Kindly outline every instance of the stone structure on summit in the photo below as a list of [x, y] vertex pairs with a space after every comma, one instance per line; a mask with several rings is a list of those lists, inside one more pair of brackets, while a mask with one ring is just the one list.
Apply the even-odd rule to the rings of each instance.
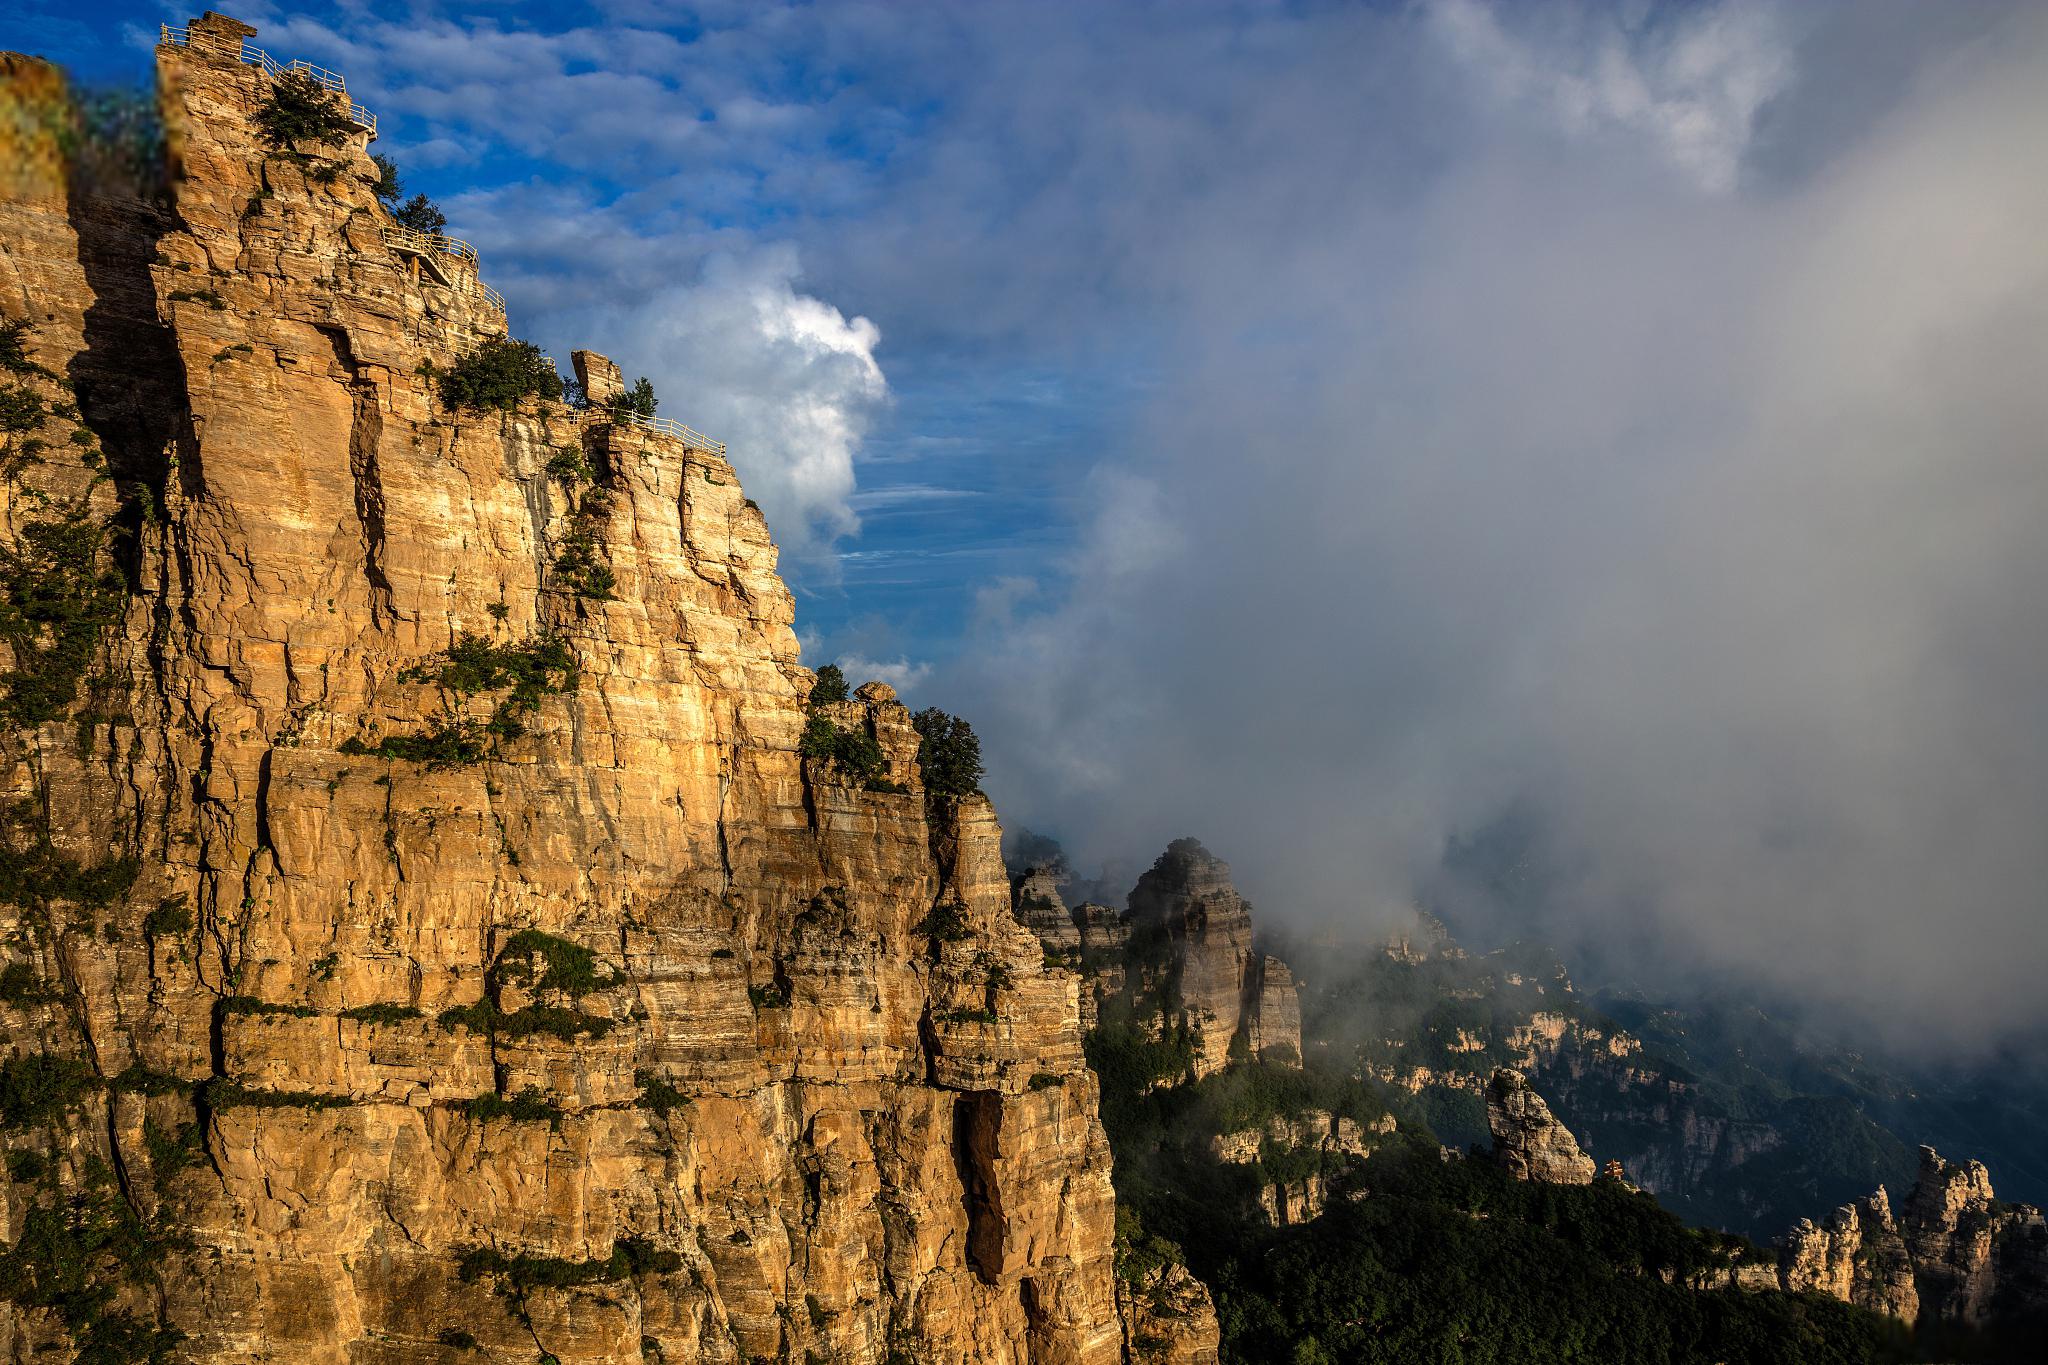
[[[474, 274], [423, 271], [391, 240], [363, 125], [341, 140], [271, 144], [257, 118], [290, 69], [248, 57], [252, 29], [210, 14], [157, 49], [168, 192], [112, 192], [86, 176], [63, 79], [32, 58], [0, 57], [11, 147], [0, 214], [0, 315], [13, 409], [0, 552], [6, 695], [5, 981], [6, 1261], [0, 1339], [18, 1359], [116, 1337], [206, 1361], [621, 1361], [1118, 1361], [1110, 1159], [1082, 1049], [1077, 984], [1015, 920], [987, 799], [926, 793], [908, 713], [884, 687], [813, 709], [770, 533], [717, 446], [533, 396], [491, 411], [451, 410], [434, 381], [506, 329], [504, 314]], [[813, 712], [874, 739], [886, 777], [863, 781], [798, 749]], [[53, 1284], [30, 1256], [71, 1247], [80, 1285]]]

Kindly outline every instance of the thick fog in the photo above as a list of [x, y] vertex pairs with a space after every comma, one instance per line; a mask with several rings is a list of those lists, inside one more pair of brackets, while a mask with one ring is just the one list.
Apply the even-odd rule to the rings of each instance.
[[[1643, 24], [1445, 3], [1299, 49], [1188, 95], [1177, 74], [1129, 61], [1063, 182], [1105, 196], [1087, 243], [1168, 321], [1172, 340], [1133, 455], [1101, 463], [1086, 540], [1066, 584], [1020, 580], [989, 588], [974, 645], [924, 690], [972, 713], [988, 742], [992, 790], [1009, 817], [1060, 834], [1079, 863], [1144, 856], [1189, 831], [1232, 860], [1259, 904], [1305, 920], [1387, 920], [1441, 883], [1444, 845], [1518, 812], [1542, 831], [1547, 933], [1626, 946], [1649, 975], [1734, 972], [1907, 1042], [1976, 1043], [2041, 1022], [2048, 999], [2048, 364], [2048, 14], [1693, 8]], [[1040, 103], [1111, 80], [1112, 59], [1067, 52]]]

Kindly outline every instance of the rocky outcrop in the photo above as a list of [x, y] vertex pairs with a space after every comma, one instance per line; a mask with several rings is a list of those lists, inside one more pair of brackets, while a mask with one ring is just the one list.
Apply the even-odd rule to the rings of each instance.
[[1290, 1115], [1275, 1115], [1263, 1125], [1215, 1135], [1210, 1140], [1210, 1150], [1217, 1159], [1228, 1164], [1248, 1164], [1257, 1161], [1262, 1147], [1268, 1143], [1290, 1150], [1316, 1152], [1327, 1155], [1363, 1157], [1372, 1152], [1375, 1138], [1391, 1134], [1396, 1126], [1390, 1114], [1367, 1124], [1322, 1110], [1309, 1109]]
[[1314, 1220], [1326, 1206], [1329, 1190], [1328, 1171], [1340, 1168], [1345, 1158], [1363, 1159], [1373, 1151], [1379, 1139], [1392, 1134], [1398, 1126], [1390, 1114], [1365, 1123], [1324, 1110], [1310, 1109], [1291, 1114], [1275, 1115], [1262, 1125], [1218, 1134], [1209, 1139], [1209, 1154], [1220, 1163], [1239, 1166], [1263, 1166], [1269, 1156], [1278, 1157], [1285, 1169], [1276, 1174], [1263, 1171], [1258, 1198], [1260, 1211], [1271, 1226], [1286, 1226]]
[[1301, 1055], [1298, 993], [1287, 965], [1254, 950], [1250, 908], [1232, 884], [1229, 867], [1192, 838], [1173, 842], [1130, 892], [1128, 918], [1132, 936], [1130, 954], [1145, 979], [1143, 989], [1158, 990], [1192, 1044], [1192, 1072], [1197, 1078], [1222, 1070], [1234, 1053], [1298, 1062]]
[[[33, 326], [0, 385], [15, 394], [0, 528], [7, 832], [1, 853], [7, 1240], [65, 1253], [93, 1293], [59, 1295], [32, 1275], [1, 1275], [0, 1336], [20, 1359], [120, 1332], [203, 1360], [439, 1362], [458, 1357], [582, 1362], [779, 1359], [1109, 1362], [1121, 1355], [1108, 1152], [1081, 1046], [1078, 986], [1012, 918], [995, 814], [983, 798], [926, 800], [907, 711], [881, 688], [816, 713], [875, 740], [886, 772], [867, 781], [799, 752], [810, 690], [768, 529], [721, 452], [532, 395], [474, 412], [449, 410], [434, 381], [506, 323], [474, 276], [393, 248], [363, 134], [271, 147], [255, 122], [277, 78], [234, 57], [245, 27], [213, 17], [157, 53], [172, 176], [165, 201], [93, 195], [59, 79], [40, 63], [4, 58], [7, 198], [0, 206], [0, 318]], [[587, 353], [577, 366], [594, 388], [618, 376]]]
[[1164, 1264], [1118, 1280], [1118, 1309], [1125, 1328], [1125, 1359], [1136, 1365], [1218, 1365], [1220, 1330], [1210, 1292], [1181, 1264]]
[[1988, 1172], [1981, 1162], [1951, 1163], [1923, 1145], [1917, 1179], [1895, 1220], [1885, 1189], [1836, 1211], [1821, 1227], [1802, 1219], [1783, 1240], [1780, 1276], [1785, 1289], [1819, 1292], [1909, 1322], [1949, 1322], [1978, 1327], [1997, 1318], [2035, 1312], [2048, 1305], [2048, 1229], [2041, 1210], [2028, 1205], [2007, 1205], [1995, 1199]]
[[[1926, 1311], [1936, 1318], [1975, 1324], [1985, 1321], [2000, 1283], [2000, 1243], [2028, 1226], [2039, 1227], [2042, 1215], [2030, 1206], [2004, 1207], [1996, 1200], [1988, 1172], [1980, 1161], [1946, 1162], [1932, 1147], [1920, 1147], [1916, 1185], [1903, 1206], [1902, 1231]], [[2040, 1299], [2048, 1285], [2034, 1285], [2028, 1297]]]
[[1079, 936], [1078, 951], [1075, 960], [1083, 974], [1081, 1009], [1084, 1029], [1093, 1029], [1098, 1021], [1103, 1002], [1117, 997], [1125, 987], [1127, 976], [1125, 959], [1131, 935], [1129, 926], [1120, 914], [1106, 906], [1094, 903], [1084, 903], [1074, 908], [1072, 914]]
[[1569, 1130], [1551, 1115], [1548, 1105], [1519, 1073], [1503, 1067], [1494, 1072], [1486, 1092], [1487, 1123], [1493, 1139], [1492, 1158], [1517, 1179], [1551, 1184], [1584, 1185], [1593, 1182], [1597, 1168], [1592, 1158], [1584, 1153]]
[[1410, 920], [1389, 934], [1382, 945], [1387, 958], [1404, 965], [1417, 966], [1437, 958], [1461, 960], [1468, 955], [1453, 939], [1448, 928], [1438, 917], [1417, 909]]
[[609, 358], [587, 349], [577, 349], [570, 353], [576, 381], [585, 401], [593, 407], [608, 407], [625, 394], [623, 375], [618, 365]]
[[1910, 1322], [1918, 1318], [1919, 1301], [1909, 1254], [1895, 1222], [1886, 1193], [1881, 1187], [1873, 1196], [1839, 1208], [1820, 1226], [1802, 1218], [1785, 1240], [1779, 1279], [1791, 1292], [1817, 1292]]
[[1240, 1025], [1247, 1049], [1252, 1056], [1297, 1064], [1302, 1060], [1301, 1013], [1298, 988], [1291, 968], [1277, 957], [1258, 955], [1247, 969], [1246, 1008]]
[[1076, 955], [1081, 947], [1081, 931], [1074, 914], [1066, 906], [1061, 895], [1059, 874], [1053, 869], [1041, 866], [1029, 869], [1016, 879], [1013, 886], [1014, 913], [1019, 923], [1038, 937], [1046, 952], [1057, 957]]

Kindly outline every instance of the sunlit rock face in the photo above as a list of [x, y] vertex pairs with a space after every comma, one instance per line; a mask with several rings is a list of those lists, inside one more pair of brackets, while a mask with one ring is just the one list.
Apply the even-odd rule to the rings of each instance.
[[1597, 1169], [1593, 1159], [1584, 1153], [1569, 1130], [1553, 1117], [1545, 1101], [1518, 1072], [1503, 1067], [1494, 1072], [1486, 1092], [1487, 1123], [1493, 1138], [1493, 1158], [1517, 1179], [1553, 1184], [1583, 1185], [1592, 1183]]
[[[887, 771], [870, 782], [798, 753], [810, 690], [769, 531], [720, 451], [529, 396], [481, 413], [449, 410], [434, 380], [506, 323], [474, 270], [394, 250], [363, 132], [275, 148], [257, 126], [278, 77], [236, 58], [246, 28], [215, 18], [157, 50], [172, 176], [161, 200], [87, 182], [60, 78], [39, 62], [0, 57], [10, 150], [0, 221], [0, 316], [31, 324], [25, 365], [0, 378], [55, 405], [33, 460], [9, 460], [1, 541], [10, 557], [63, 554], [97, 623], [67, 696], [9, 709], [4, 752], [8, 800], [6, 1056], [63, 1082], [8, 1108], [7, 1235], [125, 1209], [129, 1257], [91, 1260], [103, 1307], [0, 1304], [9, 1358], [54, 1358], [109, 1322], [170, 1334], [194, 1360], [445, 1362], [474, 1347], [493, 1359], [1113, 1362], [1121, 1357], [1108, 1152], [1082, 1053], [1077, 985], [1012, 918], [995, 814], [983, 797], [926, 801], [907, 710], [882, 688], [817, 712], [877, 740]], [[9, 636], [10, 684], [53, 662], [64, 625]], [[589, 354], [578, 367], [608, 383], [618, 371]], [[61, 512], [81, 536], [49, 548]]]
[[2016, 1318], [2048, 1305], [2048, 1225], [2038, 1207], [1998, 1201], [1982, 1162], [1952, 1163], [1923, 1145], [1916, 1181], [1895, 1219], [1888, 1194], [1881, 1186], [1873, 1195], [1837, 1210], [1822, 1226], [1802, 1219], [1782, 1241], [1781, 1281], [1786, 1289], [1816, 1291], [1910, 1322], [1952, 1322], [1976, 1327], [2000, 1318]]
[[1881, 1187], [1873, 1196], [1839, 1208], [1820, 1226], [1802, 1218], [1783, 1242], [1780, 1276], [1785, 1288], [1795, 1292], [1818, 1292], [1910, 1322], [1918, 1318], [1919, 1304], [1910, 1258], [1893, 1217], [1887, 1195]]
[[1216, 1365], [1219, 1360], [1219, 1324], [1208, 1290], [1181, 1265], [1164, 1265], [1151, 1269], [1134, 1279], [1118, 1279], [1118, 1304], [1125, 1327], [1126, 1359], [1146, 1365]]

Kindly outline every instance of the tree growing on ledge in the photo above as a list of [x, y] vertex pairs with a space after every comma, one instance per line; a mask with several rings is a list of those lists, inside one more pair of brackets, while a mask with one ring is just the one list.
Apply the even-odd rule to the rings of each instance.
[[276, 79], [268, 98], [255, 117], [259, 127], [272, 147], [285, 150], [300, 142], [336, 143], [348, 139], [356, 130], [346, 110], [334, 94], [307, 75], [289, 71]]
[[655, 414], [658, 404], [651, 382], [643, 375], [630, 389], [626, 389], [613, 397], [610, 406], [614, 413], [620, 415], [635, 415], [651, 419]]
[[963, 797], [978, 792], [983, 769], [978, 739], [969, 723], [938, 708], [927, 708], [912, 715], [913, 725], [920, 737], [918, 761], [927, 794]]
[[429, 364], [422, 370], [435, 384], [444, 407], [466, 411], [512, 410], [523, 397], [534, 396], [555, 401], [563, 397], [563, 382], [550, 361], [531, 343], [500, 336], [485, 339], [448, 370], [437, 370]]
[[823, 717], [813, 715], [807, 722], [799, 743], [799, 754], [804, 758], [829, 763], [850, 781], [866, 787], [886, 778], [888, 761], [876, 740], [866, 729], [842, 729]]
[[436, 236], [446, 227], [448, 220], [435, 203], [422, 193], [417, 193], [401, 206], [393, 209], [393, 217], [400, 225], [415, 231]]
[[846, 677], [837, 664], [824, 664], [817, 669], [815, 684], [808, 701], [811, 706], [847, 701], [849, 694]]
[[422, 193], [416, 193], [408, 200], [404, 200], [404, 189], [394, 162], [380, 154], [373, 154], [371, 158], [380, 175], [373, 191], [399, 225], [426, 234], [439, 234], [447, 224], [447, 217], [430, 198]]

